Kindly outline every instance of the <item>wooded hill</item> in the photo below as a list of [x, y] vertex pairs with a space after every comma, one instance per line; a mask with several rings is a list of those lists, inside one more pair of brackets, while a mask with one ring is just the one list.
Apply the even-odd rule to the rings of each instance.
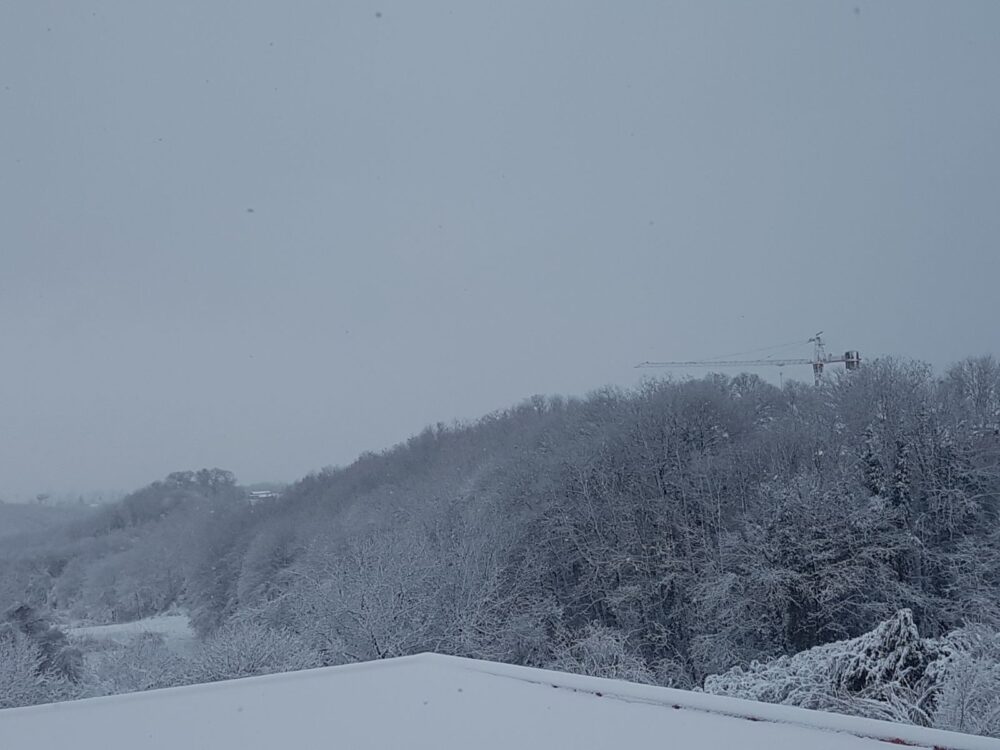
[[183, 606], [203, 637], [224, 626], [250, 623], [288, 633], [328, 664], [432, 651], [538, 666], [559, 666], [682, 687], [700, 684], [707, 675], [863, 634], [907, 608], [924, 636], [942, 635], [971, 621], [996, 626], [1000, 612], [1000, 365], [988, 357], [963, 361], [938, 378], [922, 363], [885, 359], [816, 386], [790, 383], [781, 390], [751, 375], [676, 382], [650, 381], [635, 390], [603, 389], [581, 399], [536, 397], [468, 424], [435, 426], [384, 452], [363, 454], [352, 465], [306, 476], [275, 499], [250, 503], [227, 471], [178, 472], [46, 537], [5, 540], [0, 550], [0, 609], [20, 602], [78, 620], [120, 622]]

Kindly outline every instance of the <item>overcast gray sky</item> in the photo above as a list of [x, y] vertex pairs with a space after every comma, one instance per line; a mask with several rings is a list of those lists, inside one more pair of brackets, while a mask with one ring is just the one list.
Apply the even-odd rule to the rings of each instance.
[[831, 350], [918, 357], [940, 367], [969, 354], [1000, 351], [997, 290], [1000, 273], [1000, 2], [839, 2], [270, 2], [8, 0], [0, 9], [0, 495], [136, 487], [179, 469], [221, 465], [245, 480], [289, 479], [404, 439], [428, 423], [475, 417], [535, 393], [581, 394], [607, 383], [630, 385], [649, 372], [632, 369], [638, 360], [702, 358], [792, 341], [824, 328]]

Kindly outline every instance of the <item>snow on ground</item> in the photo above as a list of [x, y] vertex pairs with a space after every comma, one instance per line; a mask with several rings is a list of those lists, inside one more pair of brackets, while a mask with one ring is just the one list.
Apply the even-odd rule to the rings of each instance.
[[186, 656], [191, 654], [196, 644], [196, 637], [191, 627], [187, 616], [183, 614], [164, 614], [132, 622], [103, 625], [70, 627], [65, 630], [71, 636], [91, 637], [100, 640], [107, 640], [123, 644], [143, 633], [152, 633], [162, 635], [166, 646], [179, 655]]
[[1000, 741], [708, 695], [429, 654], [419, 656], [72, 702], [0, 711], [0, 748], [74, 748], [78, 750], [229, 750], [259, 750], [315, 748], [476, 748], [480, 750], [505, 750], [509, 748], [683, 748], [687, 750], [801, 750], [888, 750], [885, 740], [957, 750], [1000, 750]]

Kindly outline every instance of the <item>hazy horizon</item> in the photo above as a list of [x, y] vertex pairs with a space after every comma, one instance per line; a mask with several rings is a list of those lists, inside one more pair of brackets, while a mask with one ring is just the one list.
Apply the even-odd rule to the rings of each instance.
[[[1000, 228], [1000, 99], [992, 94], [1000, 64], [1000, 6], [993, 3], [666, 4], [302, 3], [294, 11], [267, 3], [143, 5], [99, 0], [83, 6], [48, 1], [0, 7], [0, 348], [0, 497], [135, 488], [181, 469], [217, 466], [234, 471], [241, 482], [287, 481], [403, 440], [430, 424], [477, 417], [535, 394], [581, 395], [606, 384], [629, 386], [658, 371], [633, 369], [642, 360], [709, 358], [802, 340], [824, 331], [829, 351], [912, 357], [942, 369], [966, 356], [1000, 352], [995, 302]], [[783, 376], [809, 381], [809, 368], [786, 368]]]
[[[380, 452], [405, 442], [425, 429], [442, 423], [449, 427], [473, 421], [496, 411], [512, 407], [536, 395], [569, 398], [585, 398], [591, 393], [608, 386], [628, 387], [641, 384], [641, 378], [697, 379], [714, 372], [732, 376], [741, 373], [752, 373], [775, 385], [787, 384], [793, 381], [808, 385], [813, 381], [811, 367], [799, 365], [781, 367], [770, 366], [729, 367], [668, 367], [643, 369], [635, 383], [606, 383], [596, 385], [584, 392], [571, 394], [551, 393], [527, 394], [509, 403], [500, 405], [477, 414], [429, 421], [391, 439], [383, 445], [364, 446], [341, 461], [327, 463], [306, 468], [294, 476], [243, 476], [234, 471], [237, 481], [242, 486], [273, 485], [289, 485], [311, 474], [325, 469], [346, 467], [366, 452]], [[75, 502], [81, 497], [88, 502], [107, 502], [116, 500], [135, 490], [162, 479], [171, 472], [212, 468], [231, 470], [229, 466], [192, 464], [184, 466], [167, 467], [161, 474], [139, 479], [135, 484], [118, 486], [111, 484], [82, 487], [70, 486], [56, 488], [46, 485], [6, 494], [0, 489], [0, 502], [27, 503], [36, 502], [39, 494], [46, 494], [45, 504]], [[807, 341], [800, 344], [801, 356], [808, 357], [812, 350]], [[888, 355], [905, 360], [923, 361], [903, 355]], [[842, 365], [831, 365], [826, 372], [838, 372]], [[935, 374], [943, 374], [943, 368], [937, 368]], [[839, 356], [840, 351], [828, 352]], [[768, 358], [765, 351], [760, 358]]]

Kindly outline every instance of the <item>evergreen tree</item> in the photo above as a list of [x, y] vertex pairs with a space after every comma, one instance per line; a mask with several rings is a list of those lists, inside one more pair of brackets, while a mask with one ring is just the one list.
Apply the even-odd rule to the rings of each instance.
[[865, 488], [872, 497], [883, 497], [886, 490], [885, 470], [882, 464], [877, 438], [874, 428], [870, 425], [865, 430], [862, 446], [862, 461], [863, 483]]
[[908, 512], [911, 506], [911, 455], [908, 443], [899, 438], [896, 443], [895, 459], [889, 498], [892, 506]]

